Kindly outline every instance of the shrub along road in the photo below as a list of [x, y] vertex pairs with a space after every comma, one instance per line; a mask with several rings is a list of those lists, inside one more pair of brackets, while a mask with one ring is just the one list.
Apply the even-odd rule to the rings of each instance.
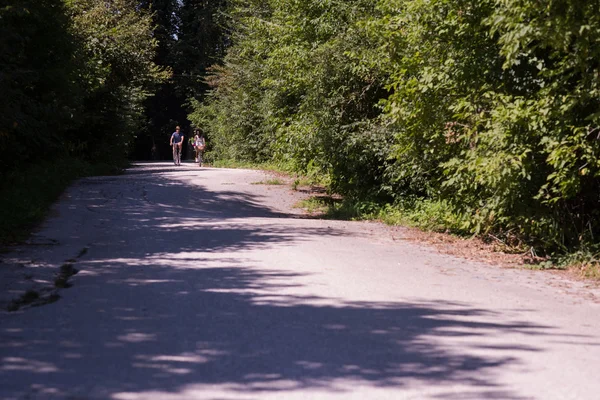
[[[71, 187], [55, 207], [51, 216], [27, 245], [4, 255], [3, 267], [21, 262], [20, 271], [43, 298], [62, 264], [71, 264], [78, 271], [58, 293], [61, 299], [38, 308], [19, 303], [19, 310], [0, 314], [0, 398], [7, 399], [395, 399], [596, 399], [600, 390], [600, 329], [598, 291], [554, 275], [494, 267], [441, 254], [403, 238], [403, 230], [372, 223], [309, 219], [292, 206], [301, 194], [286, 187], [255, 184], [269, 179], [263, 172], [200, 168], [190, 164], [177, 168], [167, 163], [140, 164], [121, 177], [86, 178]], [[5, 292], [9, 274], [5, 268]]]

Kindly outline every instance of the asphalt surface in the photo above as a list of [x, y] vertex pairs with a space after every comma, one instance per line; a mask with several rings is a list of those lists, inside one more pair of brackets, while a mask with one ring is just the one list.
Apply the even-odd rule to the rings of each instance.
[[70, 279], [71, 287], [59, 290], [58, 302], [0, 314], [0, 399], [197, 399], [214, 400], [237, 399], [600, 399], [600, 309], [595, 288], [536, 271], [505, 269], [452, 257], [404, 239], [402, 231], [374, 223], [333, 221], [308, 218], [292, 205], [303, 195], [286, 187], [258, 184], [270, 178], [257, 171], [202, 168], [189, 164], [177, 168], [167, 163], [140, 164], [123, 176], [84, 179], [69, 189], [30, 244], [4, 256], [4, 264], [20, 261], [29, 281], [44, 286], [67, 259], [81, 272]]

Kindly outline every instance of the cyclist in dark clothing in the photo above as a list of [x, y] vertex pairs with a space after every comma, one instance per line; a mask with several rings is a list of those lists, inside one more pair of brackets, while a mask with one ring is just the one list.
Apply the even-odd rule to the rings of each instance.
[[173, 148], [173, 159], [175, 165], [180, 165], [181, 159], [182, 143], [183, 145], [184, 135], [180, 133], [180, 128], [181, 127], [177, 126], [175, 131], [171, 137], [170, 144]]

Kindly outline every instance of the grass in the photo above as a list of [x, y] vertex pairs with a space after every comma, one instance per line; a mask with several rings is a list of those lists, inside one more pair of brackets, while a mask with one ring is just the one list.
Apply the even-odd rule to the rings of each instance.
[[551, 260], [545, 260], [543, 261], [538, 263], [532, 264], [525, 264], [522, 268], [539, 271], [544, 270], [565, 270], [569, 268], [565, 265], [561, 265], [556, 263]]
[[566, 269], [580, 277], [593, 280], [600, 281], [600, 250], [598, 246], [590, 247], [589, 246], [579, 250], [557, 258], [554, 263], [558, 269]]
[[276, 163], [257, 163], [248, 161], [226, 160], [216, 160], [211, 163], [211, 166], [218, 168], [245, 169], [262, 170], [284, 172], [285, 168], [281, 165]]
[[275, 178], [273, 179], [269, 179], [264, 181], [254, 182], [251, 184], [256, 185], [284, 185], [287, 183], [279, 179]]
[[345, 220], [378, 220], [390, 225], [401, 225], [421, 228], [428, 231], [461, 233], [466, 234], [465, 230], [461, 228], [461, 219], [450, 211], [448, 206], [441, 202], [425, 201], [408, 204], [398, 204], [394, 205], [377, 203], [372, 201], [343, 200], [335, 199], [330, 196], [316, 196], [298, 203], [297, 207], [321, 213], [326, 217]]
[[578, 275], [584, 278], [593, 280], [600, 281], [600, 263], [597, 261], [589, 261], [591, 262], [582, 263], [575, 265], [571, 265], [568, 269], [575, 272]]
[[329, 211], [331, 207], [329, 200], [323, 197], [312, 197], [300, 201], [293, 206], [296, 208], [301, 208], [305, 210], [311, 214], [318, 214], [322, 215], [326, 217], [329, 216]]
[[120, 171], [113, 166], [107, 165], [92, 165], [84, 161], [73, 159], [61, 159], [50, 162], [46, 161], [2, 176], [0, 187], [0, 245], [4, 246], [21, 242], [27, 238], [31, 232], [46, 216], [50, 207], [73, 181], [82, 177], [96, 175], [112, 175]]
[[[296, 173], [291, 166], [282, 162], [273, 162], [259, 163], [247, 161], [227, 160], [216, 160], [210, 165], [217, 168], [249, 169], [273, 172], [283, 175], [288, 178], [293, 177], [294, 181], [291, 188], [295, 190], [302, 186], [311, 186], [315, 185], [324, 186], [328, 186], [328, 181], [326, 177], [316, 172], [309, 172], [308, 174], [304, 175]], [[275, 178], [270, 180], [253, 183], [255, 184], [278, 185], [286, 185], [285, 181], [280, 179]]]
[[322, 179], [317, 178], [313, 177], [301, 176], [297, 176], [292, 185], [292, 189], [294, 190], [298, 190], [298, 187], [306, 186], [321, 185], [323, 184]]
[[570, 263], [571, 264], [563, 264], [559, 259], [547, 260], [537, 264], [529, 264], [524, 266], [524, 268], [534, 270], [560, 270], [567, 271], [580, 278], [600, 282], [600, 262], [592, 258], [588, 260]]

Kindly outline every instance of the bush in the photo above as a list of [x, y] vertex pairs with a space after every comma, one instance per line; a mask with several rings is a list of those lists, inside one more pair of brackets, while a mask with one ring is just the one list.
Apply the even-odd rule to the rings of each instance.
[[216, 157], [256, 162], [283, 161], [299, 172], [315, 171], [327, 176], [331, 189], [346, 196], [352, 204], [396, 204], [393, 212], [421, 226], [480, 235], [492, 234], [512, 244], [534, 246], [540, 254], [561, 254], [600, 241], [600, 63], [600, 15], [595, 4], [581, 0], [568, 0], [546, 3], [517, 0], [430, 0], [354, 0], [343, 2], [308, 0], [236, 0], [231, 3], [233, 42], [223, 65], [214, 68], [209, 80], [213, 91], [204, 103], [196, 105], [191, 118], [208, 126]]

